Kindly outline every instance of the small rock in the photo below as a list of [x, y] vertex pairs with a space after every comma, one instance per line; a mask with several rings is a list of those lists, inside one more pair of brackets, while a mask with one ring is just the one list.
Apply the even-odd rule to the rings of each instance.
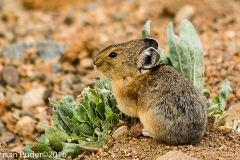
[[9, 90], [8, 90], [6, 95], [7, 101], [7, 106], [11, 106], [19, 108], [23, 107], [22, 106], [22, 101], [23, 95], [17, 94], [15, 90], [13, 89]]
[[18, 83], [19, 79], [19, 75], [17, 69], [15, 67], [11, 66], [7, 66], [5, 67], [4, 68], [2, 74], [3, 80], [9, 85], [13, 87], [15, 87]]
[[36, 120], [29, 116], [23, 116], [17, 123], [15, 127], [16, 127], [16, 131], [18, 134], [24, 136], [22, 137], [27, 137], [32, 134], [34, 134], [35, 130], [35, 127], [37, 122]]
[[93, 60], [90, 58], [85, 58], [81, 60], [80, 61], [80, 67], [79, 68], [84, 69], [88, 69], [91, 68], [89, 69], [93, 68], [94, 64], [93, 66]]
[[49, 98], [51, 98], [53, 90], [51, 88], [47, 88], [49, 89], [46, 89], [43, 95], [43, 99], [46, 105], [47, 104], [49, 103]]
[[0, 135], [2, 135], [6, 132], [6, 128], [3, 122], [0, 120]]
[[79, 83], [81, 84], [75, 84], [72, 86], [73, 90], [74, 97], [75, 96], [79, 96], [83, 90], [85, 86], [86, 85]]
[[187, 19], [191, 19], [195, 13], [195, 9], [194, 6], [190, 5], [186, 5], [184, 6], [177, 12], [175, 16], [174, 21], [175, 22], [178, 24], [181, 23], [182, 20]]
[[61, 83], [61, 89], [62, 91], [66, 91], [70, 90], [73, 83], [72, 78], [70, 76], [66, 76], [62, 78]]
[[43, 63], [45, 64], [40, 65], [37, 70], [41, 73], [50, 74], [52, 73], [52, 68], [51, 64], [47, 63]]
[[9, 132], [5, 132], [1, 137], [1, 139], [3, 139], [7, 144], [13, 142], [14, 141], [16, 137], [13, 133]]
[[6, 125], [6, 127], [9, 131], [14, 132], [15, 130], [15, 126], [16, 122], [17, 122], [15, 118], [13, 118], [12, 113], [13, 112], [8, 111], [10, 112], [6, 112], [1, 118], [1, 119]]
[[229, 107], [230, 108], [226, 111], [228, 115], [226, 119], [226, 122], [232, 121], [234, 119], [240, 118], [240, 103], [238, 103], [234, 105]]
[[233, 31], [230, 30], [226, 31], [225, 30], [223, 37], [224, 39], [228, 40], [229, 39], [233, 39], [236, 35], [237, 34]]
[[131, 127], [129, 133], [130, 136], [138, 138], [136, 137], [138, 137], [142, 135], [142, 132], [143, 126], [141, 122], [138, 122], [138, 123], [132, 126]]
[[119, 140], [123, 138], [127, 138], [127, 137], [129, 133], [128, 127], [126, 126], [122, 126], [120, 127], [113, 133], [112, 138], [115, 140]]
[[38, 120], [40, 122], [47, 124], [49, 124], [48, 115], [47, 116], [46, 107], [45, 109], [43, 108], [39, 108], [40, 112], [39, 113], [34, 115], [34, 118]]
[[240, 88], [239, 89], [238, 88], [236, 92], [236, 96], [240, 101]]
[[32, 83], [30, 82], [24, 82], [19, 85], [24, 89], [28, 89], [32, 88]]
[[[6, 98], [4, 97], [0, 97], [0, 117], [5, 113], [6, 109], [6, 106], [5, 108], [6, 104]], [[2, 94], [1, 91], [0, 93]]]
[[62, 64], [62, 70], [65, 72], [75, 73], [76, 71], [75, 67], [70, 63], [66, 62], [65, 62], [63, 63]]
[[217, 130], [223, 133], [229, 133], [232, 129], [232, 127], [228, 126], [220, 126], [216, 129], [219, 129]]
[[22, 107], [25, 108], [30, 108], [41, 105], [44, 105], [43, 96], [44, 93], [46, 89], [45, 87], [40, 86], [36, 88], [33, 88], [27, 91], [24, 95], [22, 101]]
[[61, 71], [62, 69], [60, 64], [59, 63], [55, 63], [51, 65], [51, 66], [52, 73], [57, 73]]
[[21, 116], [28, 116], [33, 117], [34, 115], [34, 114], [31, 110], [27, 109], [25, 109], [21, 110], [21, 114], [20, 112]]
[[12, 94], [11, 101], [8, 97], [9, 102], [8, 100], [9, 103], [7, 104], [10, 105], [20, 108], [22, 107], [22, 101], [23, 95], [18, 94], [14, 94], [13, 96]]
[[165, 154], [157, 158], [157, 160], [198, 160], [196, 159], [191, 157], [180, 151], [170, 151]]

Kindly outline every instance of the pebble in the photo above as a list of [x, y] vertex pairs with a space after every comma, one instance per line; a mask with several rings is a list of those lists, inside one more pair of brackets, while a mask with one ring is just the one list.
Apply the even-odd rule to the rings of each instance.
[[186, 5], [181, 8], [179, 10], [176, 14], [174, 18], [174, 20], [177, 24], [181, 23], [182, 20], [187, 19], [191, 19], [195, 13], [196, 11], [194, 6], [190, 5]]
[[28, 135], [34, 134], [35, 130], [35, 128], [37, 121], [31, 117], [29, 116], [23, 116], [17, 123], [15, 127], [17, 133], [22, 136], [25, 137], [30, 136]]
[[22, 107], [22, 99], [23, 95], [19, 94], [18, 95], [16, 89], [9, 87], [7, 89], [6, 96], [6, 100], [7, 104], [6, 105], [8, 106], [20, 108]]
[[29, 109], [25, 109], [21, 110], [21, 114], [20, 112], [21, 116], [28, 116], [33, 117], [34, 115], [34, 113]]
[[2, 72], [2, 76], [4, 81], [9, 85], [13, 87], [17, 86], [17, 85], [19, 81], [19, 76], [18, 72], [16, 68], [12, 66], [8, 66], [4, 67], [4, 68]]
[[62, 78], [61, 81], [61, 89], [62, 91], [66, 91], [70, 90], [73, 83], [72, 78], [73, 77], [67, 76], [66, 76]]
[[132, 126], [131, 127], [129, 133], [130, 136], [135, 137], [136, 137], [136, 138], [141, 136], [142, 134], [142, 133], [143, 126], [140, 122]]
[[7, 144], [13, 142], [15, 140], [16, 136], [13, 134], [9, 132], [7, 132], [0, 138], [3, 139]]
[[229, 107], [229, 108], [226, 112], [228, 115], [226, 119], [227, 122], [229, 122], [233, 120], [234, 119], [240, 118], [240, 102], [239, 102], [235, 104], [234, 105]]
[[33, 88], [27, 91], [23, 96], [22, 103], [22, 107], [25, 108], [30, 108], [41, 105], [44, 105], [43, 97], [44, 91], [45, 93], [46, 88], [42, 86], [38, 86], [40, 87]]
[[236, 91], [236, 96], [240, 101], [240, 89], [239, 87]]
[[2, 135], [6, 132], [6, 128], [3, 122], [2, 121], [1, 119], [0, 121], [0, 135]]
[[128, 127], [126, 126], [122, 126], [120, 127], [113, 133], [112, 138], [115, 140], [120, 140], [124, 138], [127, 138], [129, 133]]
[[80, 67], [77, 69], [92, 69], [94, 67], [93, 63], [93, 59], [91, 58], [83, 58], [85, 59], [81, 59], [80, 62]]
[[184, 153], [180, 151], [170, 151], [165, 154], [157, 158], [157, 160], [198, 160], [196, 159], [191, 157]]

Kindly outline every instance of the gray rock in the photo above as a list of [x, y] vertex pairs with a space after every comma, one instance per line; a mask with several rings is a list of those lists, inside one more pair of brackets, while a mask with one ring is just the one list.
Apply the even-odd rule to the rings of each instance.
[[157, 158], [157, 160], [198, 160], [187, 155], [181, 151], [170, 151], [165, 154]]
[[41, 86], [40, 86], [36, 88], [33, 88], [27, 91], [24, 95], [22, 101], [22, 107], [24, 108], [28, 108], [28, 109], [33, 107], [43, 105], [45, 104], [43, 99], [43, 95], [46, 89], [45, 87]]
[[66, 49], [66, 45], [53, 41], [45, 40], [47, 41], [42, 41], [31, 43], [18, 43], [10, 45], [4, 46], [2, 50], [2, 56], [4, 59], [8, 59], [13, 60], [17, 59], [23, 62], [24, 62], [24, 57], [26, 52], [28, 48], [36, 47], [38, 50], [39, 55], [43, 61], [46, 61], [51, 59], [55, 57], [64, 53]]
[[15, 89], [13, 88], [9, 88], [11, 87], [7, 88], [6, 96], [7, 102], [7, 106], [11, 106], [19, 108], [23, 107], [22, 106], [22, 101], [23, 95], [17, 94]]
[[112, 137], [114, 140], [118, 140], [123, 138], [127, 138], [129, 133], [129, 130], [127, 126], [123, 126], [119, 127], [113, 134]]
[[17, 85], [19, 81], [19, 76], [18, 72], [16, 68], [12, 66], [7, 66], [3, 68], [2, 75], [4, 81], [9, 85], [13, 87], [17, 86]]
[[2, 135], [6, 132], [6, 128], [3, 122], [0, 120], [0, 137]]
[[72, 78], [70, 76], [66, 76], [62, 78], [61, 83], [61, 90], [63, 91], [67, 91], [71, 89], [71, 87], [73, 84]]

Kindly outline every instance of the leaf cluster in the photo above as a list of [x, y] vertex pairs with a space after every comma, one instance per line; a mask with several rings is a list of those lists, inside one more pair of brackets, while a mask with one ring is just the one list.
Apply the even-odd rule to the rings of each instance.
[[108, 131], [112, 129], [120, 119], [120, 113], [116, 106], [117, 105], [116, 100], [112, 92], [111, 86], [111, 82], [107, 79], [103, 78], [96, 78], [96, 88], [94, 89], [87, 87], [82, 91], [82, 95], [83, 99], [81, 102], [77, 102], [70, 96], [64, 96], [58, 101], [49, 98], [50, 103], [54, 106], [53, 113], [53, 119], [54, 125], [50, 126], [42, 123], [39, 124], [45, 128], [45, 133], [41, 137], [37, 139], [38, 141], [37, 145], [32, 147], [27, 145], [24, 150], [25, 153], [30, 153], [34, 151], [36, 153], [41, 153], [45, 151], [50, 152], [59, 151], [64, 155], [75, 157], [84, 151], [95, 151], [101, 147], [105, 144], [112, 138], [108, 135]]

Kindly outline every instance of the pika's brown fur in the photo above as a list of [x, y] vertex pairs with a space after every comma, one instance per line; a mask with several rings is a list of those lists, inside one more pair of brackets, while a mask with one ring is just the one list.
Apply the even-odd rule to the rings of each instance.
[[174, 68], [172, 66], [161, 64], [159, 60], [160, 58], [159, 54], [156, 50], [158, 46], [157, 42], [153, 39], [145, 39], [139, 39], [109, 46], [97, 55], [94, 61], [97, 69], [104, 75], [112, 80], [113, 84], [113, 90], [117, 100], [120, 111], [129, 116], [135, 117], [139, 117], [144, 127], [142, 134], [153, 137], [172, 145], [183, 144], [193, 144], [200, 141], [204, 134], [207, 123], [207, 114], [206, 110], [207, 106], [206, 102], [202, 95], [198, 92], [190, 81], [184, 75]]

